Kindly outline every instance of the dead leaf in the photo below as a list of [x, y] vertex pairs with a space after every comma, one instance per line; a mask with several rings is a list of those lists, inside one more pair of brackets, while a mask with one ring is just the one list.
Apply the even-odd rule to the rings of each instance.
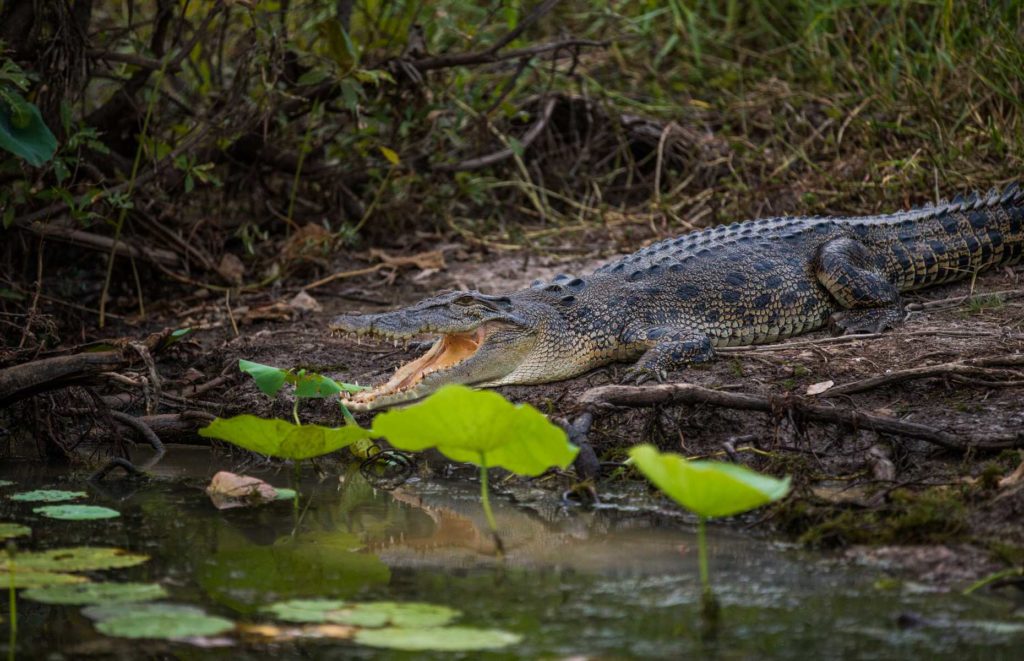
[[231, 253], [225, 253], [222, 257], [216, 269], [219, 275], [227, 281], [233, 284], [241, 284], [245, 271], [245, 267], [241, 260], [235, 255]]
[[1000, 489], [1008, 488], [1024, 481], [1024, 460], [1010, 475], [1009, 475], [1000, 479], [997, 484]]
[[316, 299], [304, 291], [301, 291], [288, 302], [289, 306], [300, 312], [318, 312], [322, 311], [322, 307]]
[[254, 506], [277, 500], [277, 490], [272, 486], [257, 478], [239, 475], [226, 471], [219, 471], [212, 479], [206, 491], [215, 507], [220, 510], [233, 508]]
[[347, 640], [353, 638], [358, 629], [351, 626], [332, 624], [315, 624], [300, 626], [280, 626], [268, 624], [239, 624], [237, 629], [242, 635], [261, 638], [265, 641], [287, 641], [304, 638], [327, 638]]
[[820, 394], [828, 390], [834, 386], [834, 380], [829, 380], [809, 385], [805, 393], [810, 396]]

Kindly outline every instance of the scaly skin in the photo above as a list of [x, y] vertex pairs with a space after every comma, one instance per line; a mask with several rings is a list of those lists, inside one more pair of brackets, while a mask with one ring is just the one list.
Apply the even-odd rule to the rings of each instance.
[[371, 315], [344, 315], [332, 321], [332, 331], [405, 340], [421, 334], [442, 335], [423, 361], [455, 362], [454, 366], [428, 365], [437, 370], [417, 381], [421, 365], [408, 367], [405, 377], [346, 401], [355, 410], [369, 410], [417, 400], [449, 382], [486, 386], [543, 383], [569, 378], [613, 361], [637, 360], [628, 375], [632, 380], [663, 379], [667, 371], [711, 359], [714, 347], [766, 343], [818, 329], [829, 323], [846, 333], [879, 332], [902, 321], [904, 314], [899, 293], [968, 277], [982, 270], [1019, 261], [1024, 251], [1024, 192], [1014, 185], [1002, 191], [889, 215], [843, 218], [817, 217], [771, 218], [720, 226], [660, 242], [604, 266], [585, 278], [558, 275], [551, 283], [537, 281], [529, 288], [499, 297], [472, 292], [451, 292], [393, 312]]

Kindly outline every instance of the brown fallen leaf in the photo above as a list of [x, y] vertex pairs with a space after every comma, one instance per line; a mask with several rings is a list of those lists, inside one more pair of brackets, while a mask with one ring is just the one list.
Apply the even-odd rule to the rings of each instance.
[[404, 256], [392, 256], [380, 249], [370, 248], [369, 255], [371, 259], [377, 259], [389, 266], [399, 267], [410, 266], [423, 270], [432, 269], [445, 269], [446, 265], [443, 252], [439, 250], [429, 251], [418, 253], [414, 255]]
[[809, 385], [805, 393], [810, 396], [820, 394], [828, 390], [835, 385], [833, 380], [829, 380]]
[[332, 624], [318, 624], [299, 626], [280, 626], [269, 624], [241, 624], [236, 628], [242, 635], [261, 638], [265, 641], [288, 641], [303, 638], [318, 638], [349, 639], [353, 638], [358, 629], [351, 626]]
[[1000, 479], [997, 484], [1000, 489], [1008, 488], [1024, 481], [1024, 461], [1022, 461], [1014, 471], [1009, 475]]
[[277, 491], [274, 487], [257, 478], [239, 475], [226, 471], [219, 471], [212, 479], [206, 491], [215, 507], [220, 510], [233, 508], [254, 506], [277, 500], [278, 496]]

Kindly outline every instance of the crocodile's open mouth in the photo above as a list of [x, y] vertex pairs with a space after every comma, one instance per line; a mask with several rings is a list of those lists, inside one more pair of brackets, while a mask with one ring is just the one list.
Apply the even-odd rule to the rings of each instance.
[[450, 333], [440, 336], [424, 355], [400, 366], [387, 381], [371, 389], [348, 395], [343, 398], [344, 403], [358, 409], [375, 408], [378, 399], [384, 398], [390, 401], [406, 399], [416, 399], [416, 387], [431, 375], [450, 370], [473, 356], [483, 343], [489, 332], [488, 323], [472, 331], [461, 333]]

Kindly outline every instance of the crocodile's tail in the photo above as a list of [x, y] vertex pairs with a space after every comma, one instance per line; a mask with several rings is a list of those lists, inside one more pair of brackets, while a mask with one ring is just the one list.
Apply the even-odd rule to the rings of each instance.
[[891, 281], [904, 291], [966, 278], [988, 268], [1019, 262], [1024, 252], [1024, 190], [1015, 182], [1002, 190], [995, 189], [984, 195], [975, 193], [900, 214], [880, 217], [853, 224], [858, 233], [867, 241], [882, 249]]

